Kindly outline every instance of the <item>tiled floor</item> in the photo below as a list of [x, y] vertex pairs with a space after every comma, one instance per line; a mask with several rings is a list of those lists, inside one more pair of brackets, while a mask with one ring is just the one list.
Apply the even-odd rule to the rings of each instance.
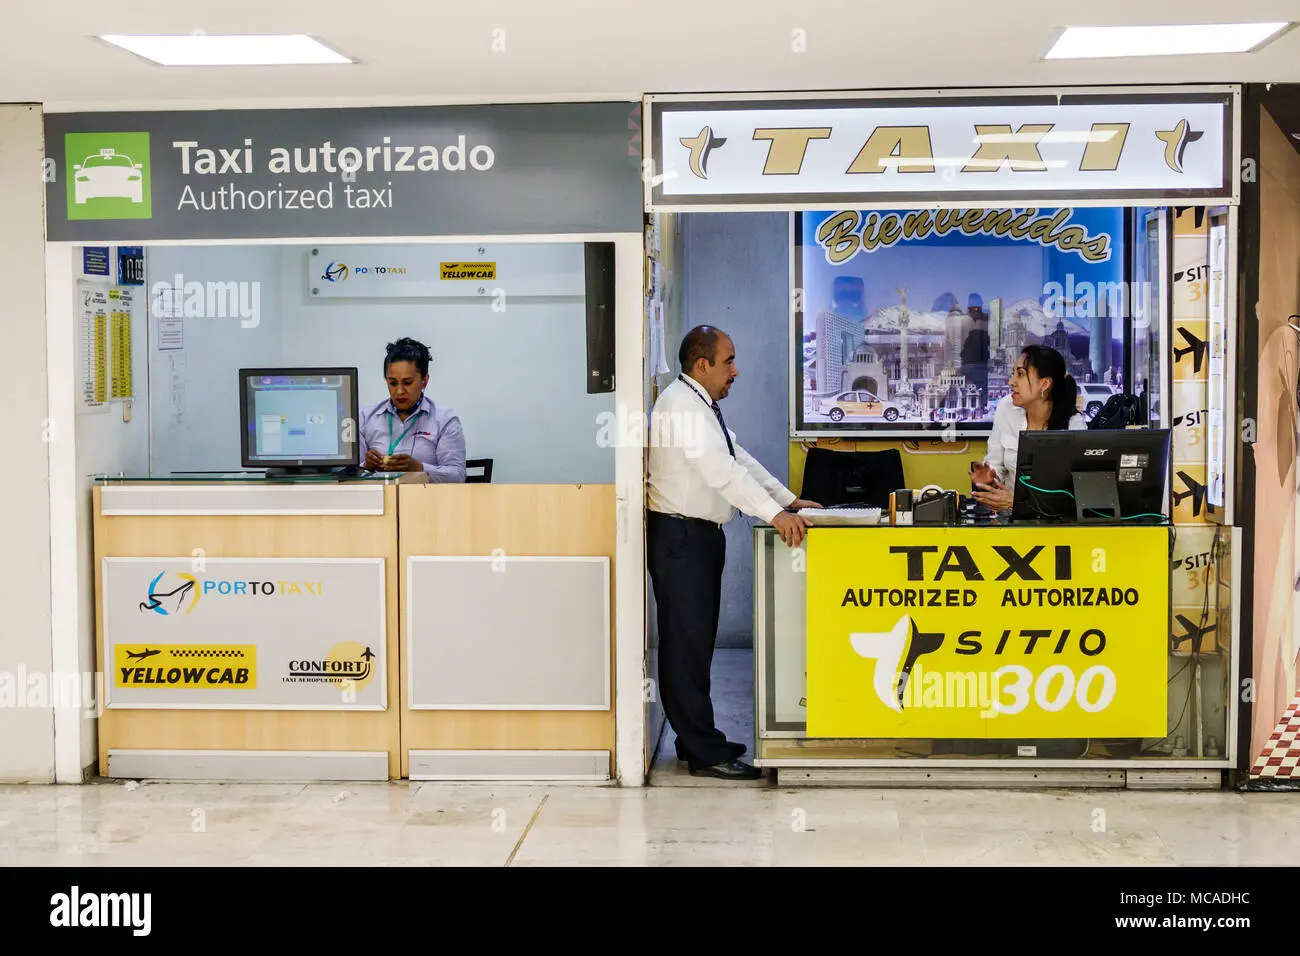
[[[100, 783], [81, 787], [0, 787], [0, 865], [279, 865], [362, 866], [731, 865], [1059, 865], [1090, 866], [1209, 865], [1294, 865], [1300, 858], [1300, 795], [1284, 793], [1189, 792], [804, 789], [693, 779], [675, 759], [671, 730], [667, 730], [648, 788], [418, 784], [260, 785]], [[714, 676], [717, 721], [731, 739], [753, 746], [752, 659], [745, 651], [719, 651]]]
[[1118, 865], [1257, 864], [1293, 865], [1300, 857], [1300, 798], [1286, 793], [1028, 792], [743, 788], [496, 787], [419, 784], [310, 785], [100, 784], [83, 787], [0, 787], [0, 867], [28, 865], [239, 865], [402, 866], [673, 865]]
[[[716, 725], [731, 741], [744, 744], [749, 750], [742, 758], [748, 763], [753, 760], [755, 728], [754, 723], [754, 680], [752, 651], [741, 649], [717, 649], [711, 674]], [[657, 755], [650, 774], [650, 786], [728, 787], [770, 787], [771, 778], [761, 781], [738, 783], [691, 776], [685, 763], [677, 761], [675, 750], [675, 734], [666, 722]]]

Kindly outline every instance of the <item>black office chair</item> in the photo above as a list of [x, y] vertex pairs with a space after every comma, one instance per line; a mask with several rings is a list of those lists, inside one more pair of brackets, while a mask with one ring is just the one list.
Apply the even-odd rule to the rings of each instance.
[[466, 483], [490, 483], [493, 466], [493, 458], [484, 458], [480, 459], [466, 459]]
[[837, 451], [825, 448], [811, 448], [807, 454], [802, 488], [799, 497], [828, 507], [837, 505], [858, 504], [868, 507], [888, 508], [889, 494], [905, 486], [901, 454], [896, 448], [877, 452]]

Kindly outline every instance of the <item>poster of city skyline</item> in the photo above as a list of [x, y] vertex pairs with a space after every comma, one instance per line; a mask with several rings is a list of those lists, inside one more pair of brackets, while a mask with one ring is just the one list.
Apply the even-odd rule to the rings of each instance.
[[1009, 374], [1025, 344], [1044, 344], [1059, 350], [1080, 387], [1080, 410], [1087, 417], [1122, 386], [1123, 314], [1140, 314], [1145, 302], [1129, 302], [1123, 286], [1123, 212], [1119, 209], [1017, 209], [995, 210], [840, 211], [793, 213], [794, 244], [792, 432], [796, 437], [827, 434], [889, 437], [938, 431], [987, 432], [996, 404], [1009, 393]]

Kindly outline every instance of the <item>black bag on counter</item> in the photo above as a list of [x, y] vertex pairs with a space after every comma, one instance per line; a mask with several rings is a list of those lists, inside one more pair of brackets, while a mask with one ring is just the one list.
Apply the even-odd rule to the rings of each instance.
[[816, 502], [827, 507], [842, 505], [888, 508], [890, 493], [904, 486], [904, 479], [901, 454], [896, 448], [878, 452], [836, 451], [825, 448], [810, 448], [807, 454], [800, 498]]

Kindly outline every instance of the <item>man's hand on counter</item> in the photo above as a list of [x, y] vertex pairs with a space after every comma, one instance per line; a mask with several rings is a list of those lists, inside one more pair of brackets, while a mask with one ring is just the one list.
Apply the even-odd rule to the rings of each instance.
[[777, 531], [784, 542], [791, 548], [797, 547], [802, 543], [809, 524], [806, 519], [789, 511], [781, 511], [772, 521], [772, 525]]
[[817, 502], [803, 499], [796, 499], [787, 509], [791, 511], [797, 511], [810, 508], [819, 509], [823, 506]]

